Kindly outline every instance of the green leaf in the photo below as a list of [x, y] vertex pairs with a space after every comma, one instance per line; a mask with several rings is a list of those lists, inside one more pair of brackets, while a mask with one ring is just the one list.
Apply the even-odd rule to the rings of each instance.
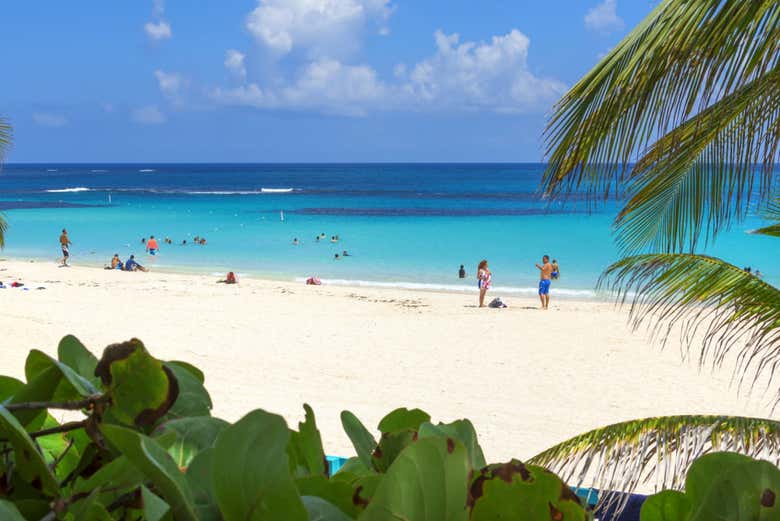
[[308, 517], [289, 472], [289, 464], [286, 450], [290, 437], [290, 432], [283, 418], [257, 409], [220, 433], [215, 446], [213, 461], [213, 483], [217, 502], [226, 521], [306, 521]]
[[62, 382], [57, 391], [50, 399], [57, 401], [62, 401], [87, 397], [96, 395], [100, 392], [89, 380], [81, 376], [68, 366], [54, 359], [42, 352], [37, 350], [31, 350], [27, 358], [25, 365], [25, 373], [28, 382], [32, 381], [47, 370], [53, 367], [57, 369], [61, 374]]
[[371, 434], [354, 414], [346, 410], [341, 413], [341, 420], [343, 428], [350, 439], [355, 449], [358, 456], [365, 465], [369, 468], [373, 468], [371, 456], [377, 445], [376, 441]]
[[419, 440], [405, 449], [398, 457], [386, 473], [367, 508], [358, 519], [362, 521], [397, 521], [401, 519], [419, 521], [465, 521], [469, 468], [468, 453], [462, 444], [451, 438], [432, 437]]
[[95, 372], [98, 362], [97, 357], [92, 353], [74, 336], [68, 335], [61, 340], [58, 346], [58, 358], [60, 362], [70, 367], [79, 375], [92, 383], [96, 387], [100, 385], [100, 380], [96, 377]]
[[155, 488], [170, 505], [177, 521], [197, 521], [192, 504], [192, 495], [185, 477], [181, 472], [169, 454], [153, 439], [132, 430], [123, 427], [111, 425], [102, 425], [101, 430], [107, 440], [124, 454], [133, 465], [140, 471], [154, 484]]
[[229, 425], [226, 421], [208, 416], [201, 416], [171, 420], [161, 424], [155, 429], [153, 435], [155, 439], [168, 435], [174, 435], [173, 441], [167, 448], [168, 453], [172, 456], [179, 468], [186, 468], [197, 454], [206, 449], [213, 447], [218, 435]]
[[330, 480], [322, 476], [310, 476], [297, 479], [295, 483], [301, 496], [316, 496], [339, 508], [342, 512], [354, 519], [360, 511], [360, 506], [353, 501], [356, 492], [351, 483], [344, 480]]
[[6, 500], [0, 499], [0, 518], [4, 521], [26, 521], [25, 519], [14, 505], [14, 504]]
[[100, 489], [95, 489], [84, 499], [70, 506], [69, 511], [72, 514], [74, 521], [112, 521], [113, 519], [106, 509], [103, 503], [100, 502], [101, 493]]
[[353, 518], [347, 516], [337, 507], [322, 498], [314, 496], [304, 496], [301, 498], [308, 515], [309, 521], [351, 521]]
[[144, 521], [161, 521], [166, 514], [170, 511], [170, 506], [159, 497], [150, 491], [146, 486], [141, 486], [141, 497], [143, 505]]
[[50, 496], [56, 496], [59, 492], [59, 484], [47, 465], [45, 460], [33, 441], [18, 420], [4, 407], [0, 406], [0, 436], [8, 440], [13, 447], [16, 465], [16, 470], [23, 480]]
[[691, 507], [690, 502], [686, 495], [678, 491], [666, 490], [654, 495], [649, 496], [642, 505], [640, 515], [640, 521], [682, 521], [687, 520]]
[[314, 414], [309, 404], [304, 404], [305, 416], [305, 422], [299, 422], [299, 432], [291, 431], [288, 449], [288, 455], [290, 459], [291, 472], [296, 476], [301, 477], [311, 475], [327, 475], [327, 467], [320, 433], [317, 428]]
[[200, 521], [222, 521], [222, 517], [217, 506], [215, 497], [212, 477], [213, 471], [213, 460], [214, 448], [209, 448], [204, 450], [195, 456], [187, 469], [186, 476], [193, 494], [195, 510]]
[[96, 373], [112, 398], [112, 405], [109, 410], [113, 418], [124, 424], [140, 426], [152, 425], [166, 414], [177, 399], [179, 392], [178, 382], [172, 371], [150, 355], [139, 340], [133, 339], [128, 342], [108, 346], [97, 366]]
[[[80, 457], [79, 450], [75, 445], [69, 448], [71, 438], [75, 435], [75, 431], [67, 433], [56, 433], [36, 438], [36, 442], [41, 449], [48, 464], [52, 464], [55, 460], [59, 460], [55, 472], [57, 479], [60, 481], [72, 471], [78, 464]], [[42, 427], [46, 429], [57, 427], [59, 424], [49, 413]], [[64, 452], [64, 457], [60, 457]]]
[[486, 463], [483, 452], [478, 442], [476, 430], [471, 422], [467, 419], [463, 419], [447, 424], [442, 424], [434, 425], [428, 422], [424, 423], [419, 427], [418, 436], [420, 438], [436, 436], [445, 437], [453, 437], [462, 443], [466, 448], [469, 454], [472, 469], [480, 469], [486, 466]]
[[195, 377], [201, 384], [205, 384], [205, 377], [203, 372], [192, 364], [182, 361], [169, 361], [164, 363], [169, 366], [175, 366], [179, 368], [183, 369], [187, 371]]
[[381, 420], [378, 426], [379, 431], [383, 433], [394, 432], [405, 430], [411, 430], [416, 431], [422, 423], [430, 421], [430, 415], [419, 409], [415, 409], [409, 410], [405, 408], [398, 408], [387, 415]]
[[370, 475], [375, 474], [375, 470], [371, 467], [368, 467], [359, 457], [352, 457], [347, 460], [332, 477], [333, 478], [347, 474], [358, 476]]
[[541, 467], [523, 464], [515, 459], [508, 463], [491, 465], [482, 469], [473, 479], [469, 488], [470, 521], [492, 521], [498, 519], [522, 521], [534, 521], [540, 519], [553, 519], [559, 521], [586, 521], [586, 514], [574, 492], [559, 478], [554, 474]]
[[24, 387], [25, 384], [19, 380], [12, 377], [0, 375], [0, 402], [2, 402], [13, 396], [17, 392]]
[[131, 463], [127, 456], [121, 455], [115, 459], [103, 464], [94, 473], [85, 478], [81, 478], [76, 481], [73, 487], [73, 493], [78, 494], [89, 493], [94, 490], [100, 489], [111, 490], [110, 498], [104, 501], [109, 503], [126, 492], [136, 488], [144, 482], [144, 473]]
[[179, 418], [209, 416], [212, 408], [212, 402], [209, 394], [200, 380], [189, 371], [175, 364], [165, 363], [165, 365], [174, 375], [177, 381], [179, 389], [178, 397], [166, 415], [166, 419], [174, 419]]

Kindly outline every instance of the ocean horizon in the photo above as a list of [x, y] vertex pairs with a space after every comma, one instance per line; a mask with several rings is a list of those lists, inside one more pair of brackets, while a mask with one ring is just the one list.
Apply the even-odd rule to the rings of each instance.
[[[302, 281], [314, 275], [329, 284], [475, 292], [475, 266], [483, 258], [490, 262], [496, 295], [535, 295], [538, 272], [534, 266], [545, 253], [558, 260], [562, 275], [554, 284], [553, 293], [565, 297], [592, 298], [600, 272], [620, 256], [612, 240], [612, 222], [620, 203], [613, 199], [591, 208], [578, 193], [565, 201], [546, 201], [539, 192], [544, 163], [18, 163], [9, 163], [0, 171], [0, 206], [9, 224], [3, 256], [53, 261], [59, 257], [58, 238], [60, 230], [67, 227], [72, 241], [72, 263], [102, 267], [115, 252], [124, 260], [132, 254], [150, 269], [220, 274], [229, 271], [266, 278]], [[778, 281], [773, 262], [780, 250], [773, 240], [747, 234], [762, 222], [753, 215], [699, 251], [760, 270], [769, 281]], [[154, 258], [145, 253], [141, 238], [156, 235], [162, 248]], [[456, 276], [461, 263], [466, 267], [467, 279]], [[196, 235], [208, 241], [202, 246], [192, 243]]]

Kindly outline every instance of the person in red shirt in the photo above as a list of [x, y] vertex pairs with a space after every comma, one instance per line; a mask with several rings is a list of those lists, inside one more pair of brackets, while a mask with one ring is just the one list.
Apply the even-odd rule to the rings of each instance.
[[154, 236], [152, 235], [146, 244], [146, 251], [151, 255], [156, 255], [159, 248], [158, 244]]

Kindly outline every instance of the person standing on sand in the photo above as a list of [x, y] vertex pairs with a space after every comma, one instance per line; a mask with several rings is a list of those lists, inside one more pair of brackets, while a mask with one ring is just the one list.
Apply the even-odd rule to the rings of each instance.
[[69, 239], [66, 229], [63, 229], [61, 235], [59, 239], [63, 256], [61, 262], [61, 266], [68, 266], [69, 251], [69, 247], [72, 243]]
[[539, 293], [542, 309], [548, 309], [549, 303], [549, 293], [553, 268], [549, 261], [549, 255], [544, 255], [542, 259], [542, 265], [537, 264], [535, 265], [540, 271]]
[[484, 301], [487, 290], [492, 286], [492, 275], [488, 267], [488, 260], [483, 260], [478, 264], [477, 274], [479, 293], [479, 308], [485, 307]]

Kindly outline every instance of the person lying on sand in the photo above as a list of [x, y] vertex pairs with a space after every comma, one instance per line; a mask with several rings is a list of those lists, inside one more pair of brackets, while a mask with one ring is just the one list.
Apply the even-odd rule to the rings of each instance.
[[233, 271], [229, 272], [228, 272], [225, 279], [217, 281], [217, 283], [232, 284], [236, 284], [237, 282], [237, 278]]
[[125, 263], [125, 271], [140, 271], [147, 272], [148, 269], [137, 263], [135, 259], [134, 255], [131, 255], [129, 259]]

